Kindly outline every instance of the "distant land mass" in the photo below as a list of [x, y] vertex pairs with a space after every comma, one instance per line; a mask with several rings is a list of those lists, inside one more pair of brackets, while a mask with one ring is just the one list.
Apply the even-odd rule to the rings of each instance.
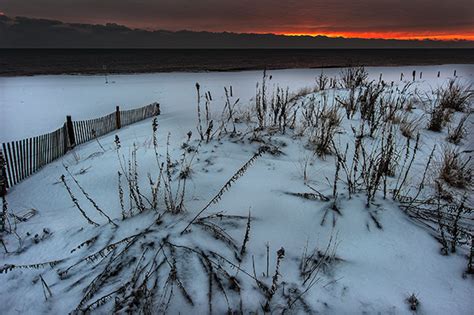
[[111, 23], [103, 25], [97, 25], [73, 23], [65, 23], [60, 21], [23, 17], [10, 17], [0, 14], [0, 48], [115, 48], [186, 49], [304, 49], [337, 49], [414, 48], [474, 48], [474, 41], [462, 40], [447, 41], [429, 40], [366, 39], [318, 36], [290, 36], [270, 34], [236, 33], [223, 32], [219, 33], [210, 32], [158, 30], [154, 31], [130, 28], [125, 26]]

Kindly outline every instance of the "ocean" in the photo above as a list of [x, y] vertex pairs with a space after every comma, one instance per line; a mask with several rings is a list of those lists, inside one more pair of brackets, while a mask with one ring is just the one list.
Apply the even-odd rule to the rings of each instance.
[[152, 73], [165, 72], [239, 71], [244, 70], [343, 67], [352, 65], [381, 66], [427, 65], [452, 64], [474, 64], [474, 49], [0, 49], [0, 76], [14, 76], [52, 74]]

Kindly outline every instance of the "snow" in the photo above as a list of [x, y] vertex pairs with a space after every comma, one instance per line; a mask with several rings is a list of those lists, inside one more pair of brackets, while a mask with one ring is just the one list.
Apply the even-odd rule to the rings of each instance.
[[[241, 72], [167, 73], [124, 75], [109, 75], [108, 80], [113, 83], [105, 84], [104, 76], [56, 75], [21, 77], [0, 77], [0, 143], [26, 138], [53, 131], [64, 123], [66, 115], [71, 115], [76, 120], [95, 118], [113, 112], [118, 104], [123, 109], [136, 108], [157, 101], [163, 105], [166, 112], [172, 117], [185, 116], [194, 121], [195, 91], [195, 82], [202, 84], [202, 90], [210, 91], [214, 97], [222, 98], [224, 94], [224, 86], [231, 86], [244, 104], [255, 95], [255, 84], [261, 80], [262, 71], [245, 71]], [[369, 67], [370, 79], [378, 80], [381, 73], [383, 81], [399, 83], [400, 73], [404, 73], [404, 80], [412, 81], [412, 71], [416, 70], [418, 83], [425, 88], [437, 86], [442, 83], [456, 71], [458, 76], [472, 81], [474, 65], [441, 65], [437, 66]], [[337, 67], [326, 69], [294, 69], [269, 71], [269, 75], [273, 75], [272, 84], [288, 87], [293, 90], [314, 84], [316, 78], [322, 71], [330, 77], [337, 76], [340, 71]], [[190, 122], [183, 118], [180, 122], [183, 131]], [[420, 71], [423, 72], [423, 80], [418, 80]], [[442, 74], [437, 78], [438, 70]]]
[[[311, 153], [304, 148], [305, 138], [293, 138], [289, 135], [274, 135], [271, 140], [283, 142], [282, 155], [263, 154], [217, 203], [210, 207], [205, 214], [221, 211], [227, 214], [247, 216], [250, 211], [253, 217], [247, 256], [241, 267], [252, 274], [252, 261], [249, 257], [254, 256], [257, 275], [265, 271], [265, 243], [270, 245], [270, 277], [275, 269], [276, 251], [282, 247], [287, 251], [281, 266], [281, 280], [289, 284], [299, 281], [298, 263], [306, 247], [324, 249], [332, 235], [337, 241], [336, 256], [342, 259], [321, 275], [321, 279], [305, 298], [315, 312], [326, 314], [411, 314], [405, 299], [414, 292], [420, 300], [419, 314], [472, 314], [474, 290], [473, 279], [461, 277], [466, 265], [465, 250], [449, 256], [439, 255], [440, 245], [426, 230], [415, 224], [400, 210], [396, 202], [377, 197], [377, 216], [384, 229], [377, 229], [369, 215], [364, 194], [357, 194], [351, 199], [341, 199], [341, 213], [333, 229], [331, 212], [325, 225], [319, 224], [329, 203], [299, 198], [287, 194], [308, 191], [303, 182], [302, 163]], [[150, 195], [147, 174], [157, 177], [158, 172], [152, 143], [151, 118], [100, 138], [106, 153], [93, 141], [80, 146], [46, 167], [10, 190], [7, 198], [10, 212], [19, 213], [34, 207], [39, 213], [16, 227], [25, 247], [20, 253], [0, 254], [0, 264], [32, 264], [68, 258], [67, 262], [53, 268], [17, 269], [1, 275], [0, 300], [0, 314], [65, 314], [75, 309], [83, 295], [84, 284], [74, 286], [72, 281], [84, 277], [86, 284], [96, 276], [90, 267], [83, 266], [68, 279], [60, 280], [55, 270], [67, 267], [84, 255], [93, 253], [109, 243], [131, 235], [153, 223], [155, 214], [150, 211], [122, 221], [117, 188], [117, 172], [120, 168], [114, 144], [115, 134], [119, 136], [122, 146], [121, 151], [127, 158], [135, 143], [138, 148], [137, 156], [141, 187], [146, 195]], [[70, 114], [76, 119], [92, 118], [112, 111], [117, 104], [129, 109], [156, 101], [161, 103], [162, 114], [158, 118], [158, 141], [160, 154], [165, 155], [167, 134], [171, 132], [170, 151], [173, 160], [178, 160], [183, 151], [180, 147], [191, 130], [194, 134], [191, 144], [196, 145], [196, 82], [200, 82], [202, 91], [211, 91], [214, 99], [211, 108], [214, 113], [220, 113], [223, 102], [223, 87], [232, 85], [235, 100], [238, 96], [243, 107], [255, 96], [255, 83], [262, 79], [260, 71], [221, 73], [184, 73], [121, 75], [108, 76], [111, 84], [106, 85], [101, 76], [47, 76], [0, 78], [1, 142], [35, 135], [53, 129], [62, 122], [65, 115]], [[235, 142], [226, 138], [201, 145], [194, 161], [186, 195], [187, 216], [182, 217], [164, 216], [165, 227], [157, 230], [157, 241], [167, 230], [174, 236], [213, 197], [222, 186], [257, 150], [259, 143]], [[400, 71], [410, 80], [412, 70], [423, 71], [423, 80], [417, 80], [417, 89], [427, 92], [444, 82], [456, 70], [460, 79], [472, 82], [474, 65], [443, 65], [419, 67], [368, 68], [371, 79], [378, 80], [380, 73], [387, 82], [399, 83]], [[120, 226], [114, 230], [87, 202], [70, 179], [66, 180], [90, 217], [102, 226], [97, 228], [87, 224], [75, 207], [59, 179], [65, 172], [64, 163], [94, 199]], [[177, 293], [168, 313], [207, 313], [206, 277], [186, 270], [180, 270], [196, 302], [192, 309]], [[289, 86], [292, 91], [312, 84], [320, 69], [270, 71], [272, 85]], [[334, 176], [334, 157], [323, 159], [315, 158], [308, 175], [312, 184], [325, 195], [331, 195]], [[439, 134], [420, 129], [422, 135], [420, 152], [409, 180], [417, 183], [434, 144], [445, 143], [446, 131]], [[245, 312], [260, 311], [264, 296], [244, 281], [245, 292], [243, 296]], [[192, 232], [174, 240], [180, 244], [202, 244], [228, 252], [194, 227]], [[245, 230], [245, 219], [237, 229], [229, 228], [229, 233], [241, 244]], [[90, 247], [70, 253], [75, 247], [97, 234], [100, 239]], [[345, 119], [340, 137], [343, 142], [349, 140], [351, 122]], [[40, 274], [53, 292], [46, 302], [39, 278]], [[215, 313], [222, 313], [227, 310], [221, 296], [216, 298]], [[12, 235], [4, 239], [10, 249], [19, 244]], [[96, 313], [109, 313], [113, 310], [106, 306], [96, 309]], [[339, 74], [340, 69], [323, 69], [330, 76]], [[32, 241], [35, 234], [46, 237], [36, 244]], [[464, 142], [463, 148], [473, 148], [469, 142]], [[298, 308], [293, 313], [302, 313], [304, 309]], [[441, 79], [435, 76], [441, 70]]]

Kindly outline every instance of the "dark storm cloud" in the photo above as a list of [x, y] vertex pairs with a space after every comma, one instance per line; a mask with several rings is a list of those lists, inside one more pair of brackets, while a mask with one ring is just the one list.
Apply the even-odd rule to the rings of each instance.
[[330, 38], [323, 36], [286, 36], [270, 34], [253, 34], [221, 33], [181, 31], [150, 31], [130, 28], [112, 23], [94, 25], [90, 24], [64, 23], [57, 21], [19, 17], [12, 18], [0, 14], [0, 48], [388, 48], [474, 48], [474, 41], [395, 40], [373, 39], [360, 39]]
[[474, 25], [474, 13], [472, 0], [364, 0], [360, 1], [326, 0], [290, 0], [286, 1], [268, 0], [103, 0], [2, 0], [0, 10], [11, 16], [21, 15], [26, 16], [52, 18], [72, 22], [98, 23], [115, 22], [133, 27], [178, 30], [182, 29], [216, 31], [250, 32], [321, 33], [374, 32], [399, 32], [445, 34], [454, 34], [473, 33]]

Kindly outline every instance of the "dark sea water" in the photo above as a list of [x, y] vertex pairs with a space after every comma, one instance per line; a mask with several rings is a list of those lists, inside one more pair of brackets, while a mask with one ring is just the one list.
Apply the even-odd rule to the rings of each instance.
[[0, 49], [0, 76], [11, 76], [47, 74], [65, 74], [132, 73], [185, 71], [193, 72], [198, 71], [231, 71], [261, 69], [340, 67], [352, 65], [381, 66], [454, 64], [474, 64], [474, 49], [240, 49], [190, 50], [179, 49], [4, 49]]

